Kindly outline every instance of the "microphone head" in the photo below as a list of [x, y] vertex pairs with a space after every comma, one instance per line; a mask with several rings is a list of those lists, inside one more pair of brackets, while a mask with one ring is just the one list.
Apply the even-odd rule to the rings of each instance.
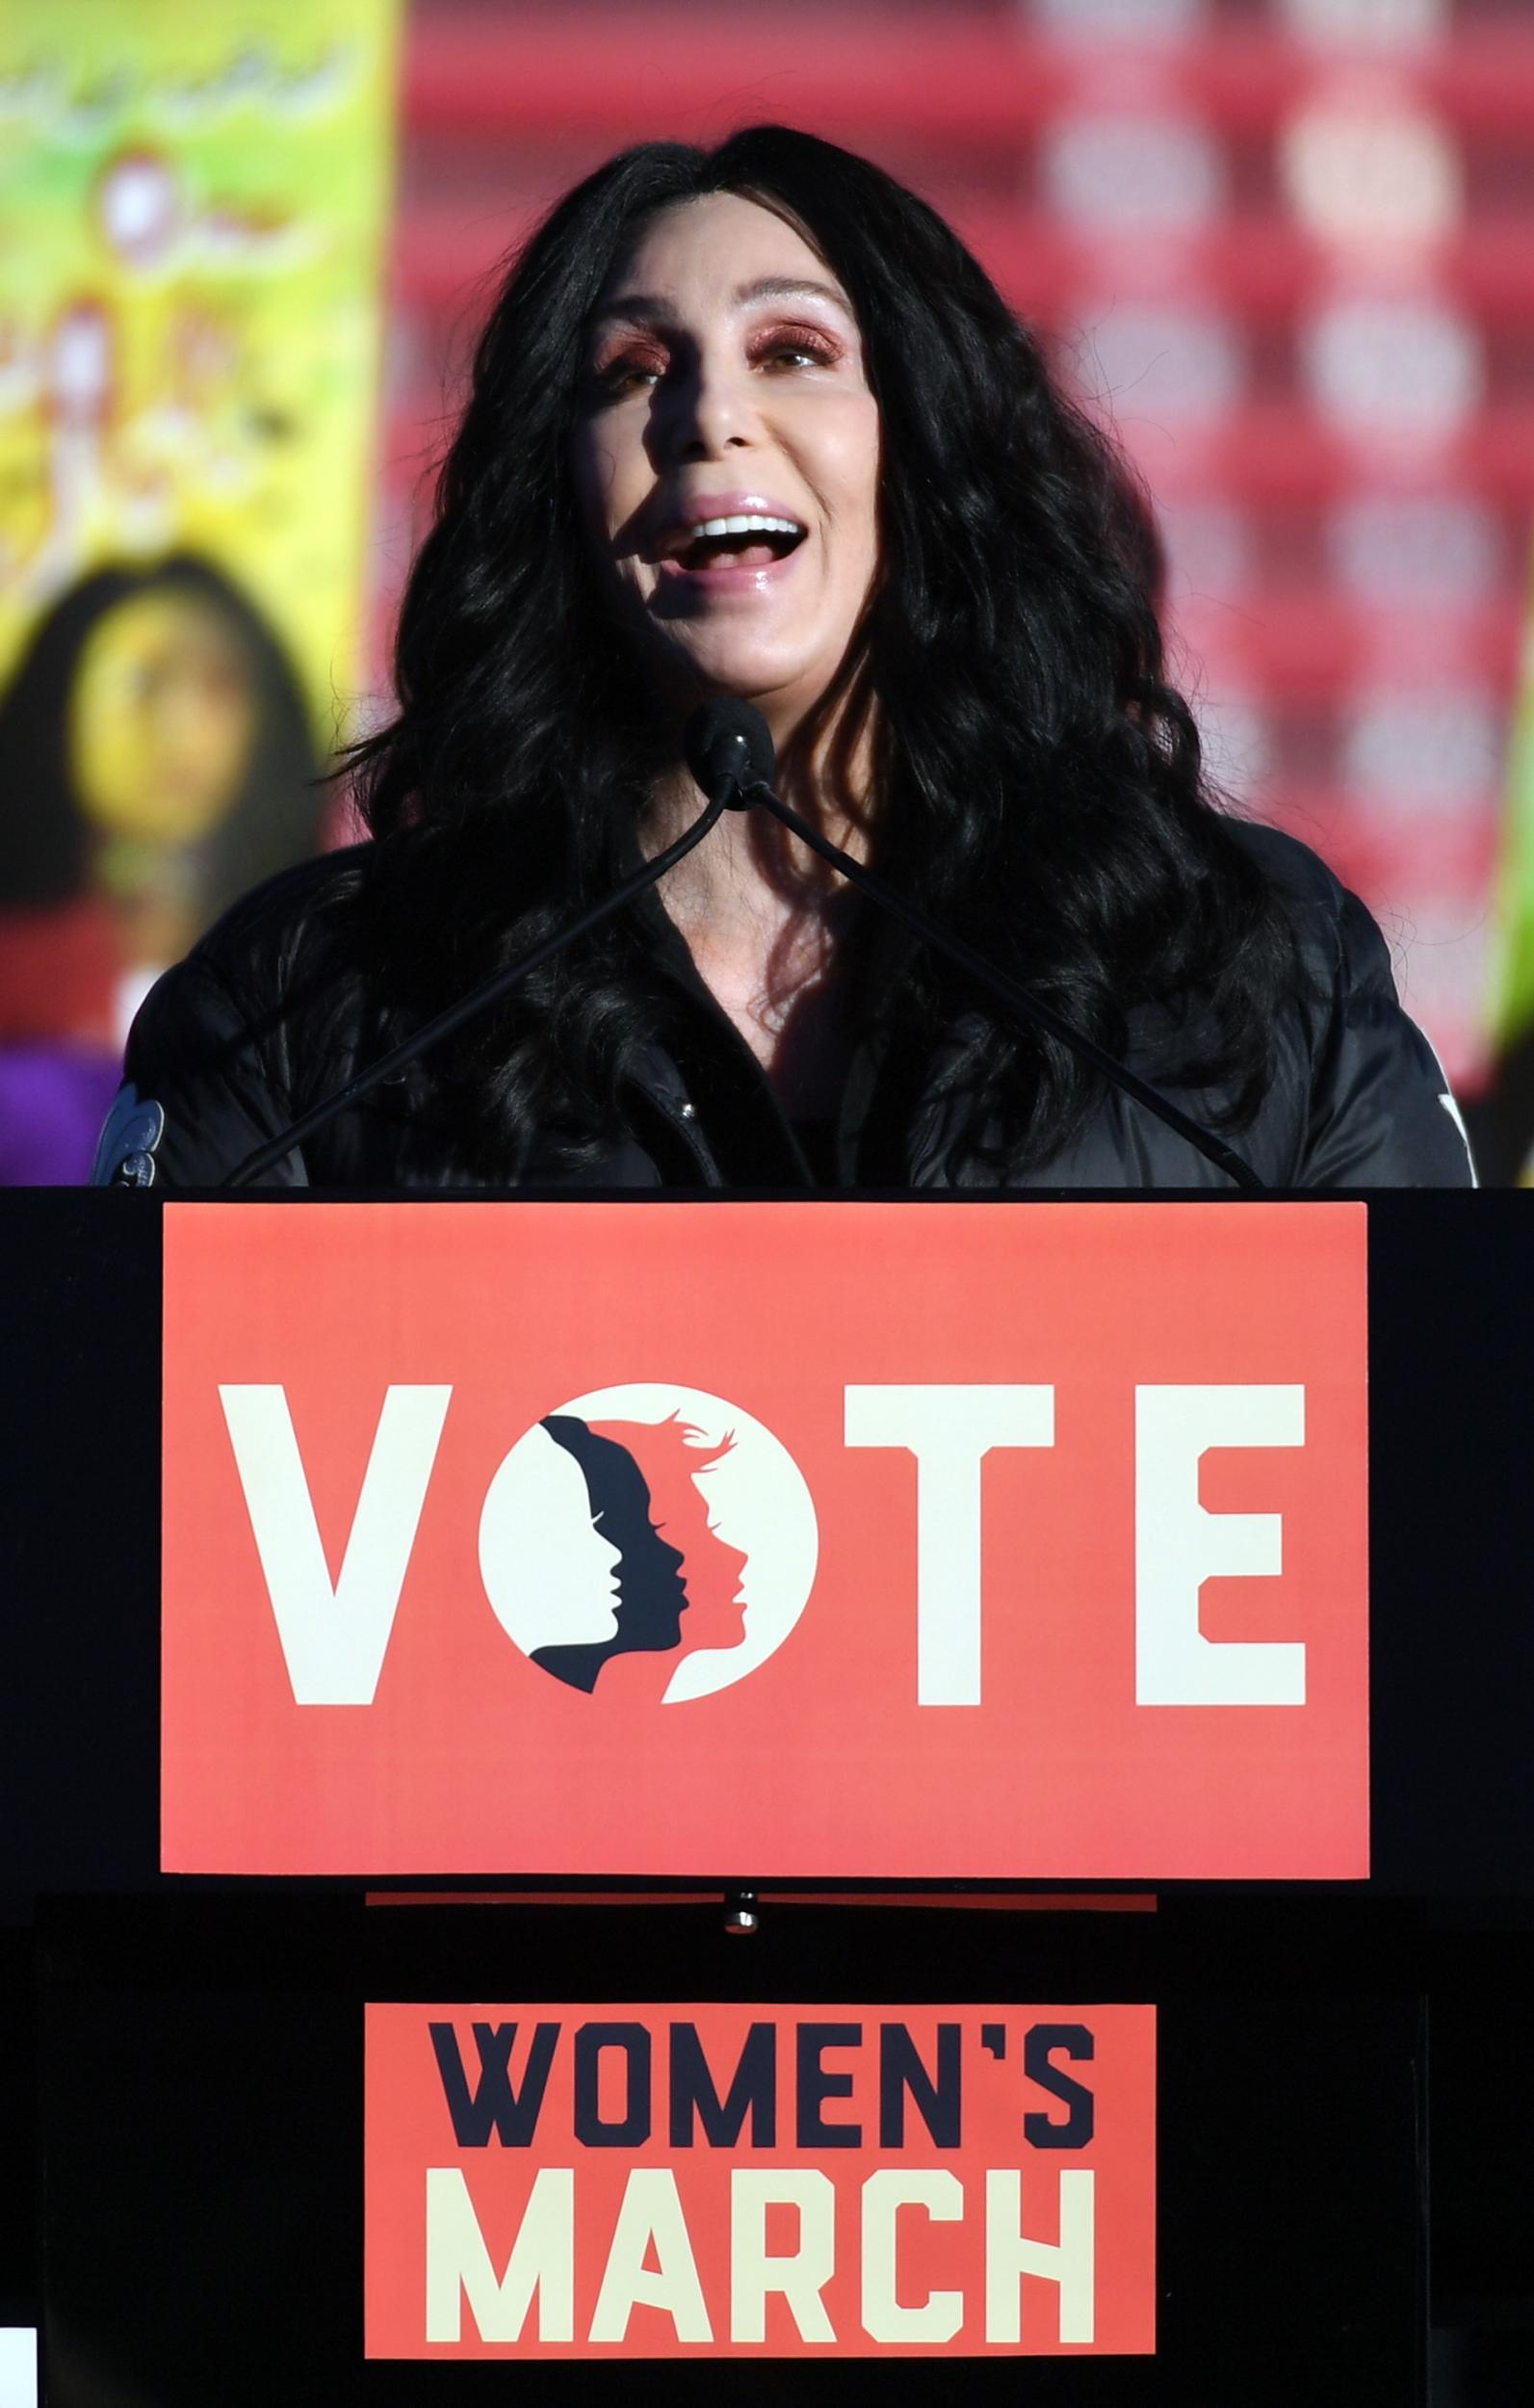
[[745, 791], [759, 784], [771, 785], [775, 765], [775, 748], [763, 714], [748, 701], [732, 695], [711, 698], [692, 713], [684, 729], [684, 752], [688, 768], [711, 802], [729, 787], [735, 790], [729, 798], [731, 807], [746, 808]]

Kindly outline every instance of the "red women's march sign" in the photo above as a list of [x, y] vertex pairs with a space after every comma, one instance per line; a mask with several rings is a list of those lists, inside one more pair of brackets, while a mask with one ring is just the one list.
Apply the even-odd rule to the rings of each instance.
[[507, 1872], [1080, 1878], [1361, 1876], [1367, 1869], [1365, 1217], [1359, 1205], [987, 1203], [171, 1205], [166, 1210], [163, 1862], [169, 1871], [271, 1872]]
[[366, 2041], [366, 2352], [372, 2359], [1136, 2353], [1155, 2348], [1155, 2010], [1147, 2006], [537, 2005], [369, 2005]]

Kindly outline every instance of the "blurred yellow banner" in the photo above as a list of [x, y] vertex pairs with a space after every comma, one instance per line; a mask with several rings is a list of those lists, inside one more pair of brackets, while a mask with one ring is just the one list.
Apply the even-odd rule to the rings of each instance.
[[83, 1176], [129, 1018], [147, 983], [244, 890], [317, 848], [330, 812], [318, 774], [346, 735], [365, 659], [363, 556], [380, 353], [381, 270], [391, 193], [399, 19], [394, 0], [0, 0], [0, 1183]]
[[322, 752], [355, 683], [359, 654], [359, 568], [379, 349], [379, 272], [390, 196], [397, 25], [393, 0], [3, 0], [0, 31], [0, 682], [13, 667], [40, 614], [95, 565], [192, 552], [222, 567], [292, 654]]
[[1504, 945], [1496, 1015], [1497, 1034], [1504, 1045], [1511, 1044], [1534, 1023], [1534, 597], [1532, 593], [1526, 626], [1521, 693], [1514, 722], [1510, 753], [1508, 816], [1504, 839], [1501, 895]]
[[393, 0], [0, 0], [0, 1183], [83, 1177], [131, 1013], [151, 979], [244, 890], [317, 848], [329, 811], [318, 775], [344, 736], [364, 658], [363, 543], [380, 351], [380, 269], [389, 213], [398, 29]]
[[1515, 714], [1510, 746], [1507, 808], [1498, 886], [1499, 941], [1493, 1025], [1498, 1059], [1492, 1127], [1503, 1175], [1517, 1175], [1522, 1185], [1534, 1185], [1534, 593], [1530, 591], [1520, 699]]

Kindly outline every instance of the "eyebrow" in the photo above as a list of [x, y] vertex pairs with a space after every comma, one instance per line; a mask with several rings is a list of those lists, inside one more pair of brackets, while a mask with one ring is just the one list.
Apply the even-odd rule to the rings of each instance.
[[[851, 304], [840, 288], [814, 279], [793, 277], [764, 277], [737, 287], [731, 297], [732, 306], [741, 307], [762, 300], [816, 299], [827, 301], [851, 317]], [[632, 292], [615, 297], [593, 312], [592, 324], [614, 318], [637, 321], [666, 317], [674, 305], [663, 297]]]

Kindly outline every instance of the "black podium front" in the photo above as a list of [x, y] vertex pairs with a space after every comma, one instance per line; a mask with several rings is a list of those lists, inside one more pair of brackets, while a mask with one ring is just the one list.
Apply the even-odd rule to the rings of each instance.
[[[1431, 2328], [1509, 2322], [1534, 2289], [1518, 2231], [1514, 2133], [1530, 2093], [1515, 2034], [1528, 2003], [1530, 1563], [1521, 1402], [1533, 1328], [1522, 1196], [1384, 1195], [1369, 1199], [1370, 1851], [1365, 1878], [1308, 1883], [996, 1879], [916, 1883], [764, 1879], [755, 1936], [726, 1932], [724, 1888], [760, 1869], [726, 1861], [694, 1877], [600, 1879], [509, 1865], [395, 1878], [245, 1882], [164, 1874], [159, 1850], [160, 1208], [152, 1198], [41, 1194], [2, 1199], [10, 1239], [7, 1458], [13, 1478], [9, 1660], [0, 1740], [0, 1879], [15, 1899], [33, 1898], [34, 2001], [13, 2010], [15, 2031], [35, 2022], [46, 2397], [60, 2400], [419, 2398], [516, 2380], [541, 2398], [731, 2384], [759, 2398], [822, 2395], [845, 2374], [837, 2356], [625, 2358], [466, 2369], [364, 2359], [361, 2015], [369, 2001], [870, 2002], [1019, 2001], [1155, 2006], [1157, 2026], [1155, 2354], [988, 2359], [928, 2349], [881, 2355], [878, 2380], [983, 2396], [1023, 2379], [1047, 2400], [1427, 2398]], [[1441, 2337], [1435, 2400], [1474, 2400], [1472, 2348]], [[467, 1887], [519, 1895], [467, 1903]]]

